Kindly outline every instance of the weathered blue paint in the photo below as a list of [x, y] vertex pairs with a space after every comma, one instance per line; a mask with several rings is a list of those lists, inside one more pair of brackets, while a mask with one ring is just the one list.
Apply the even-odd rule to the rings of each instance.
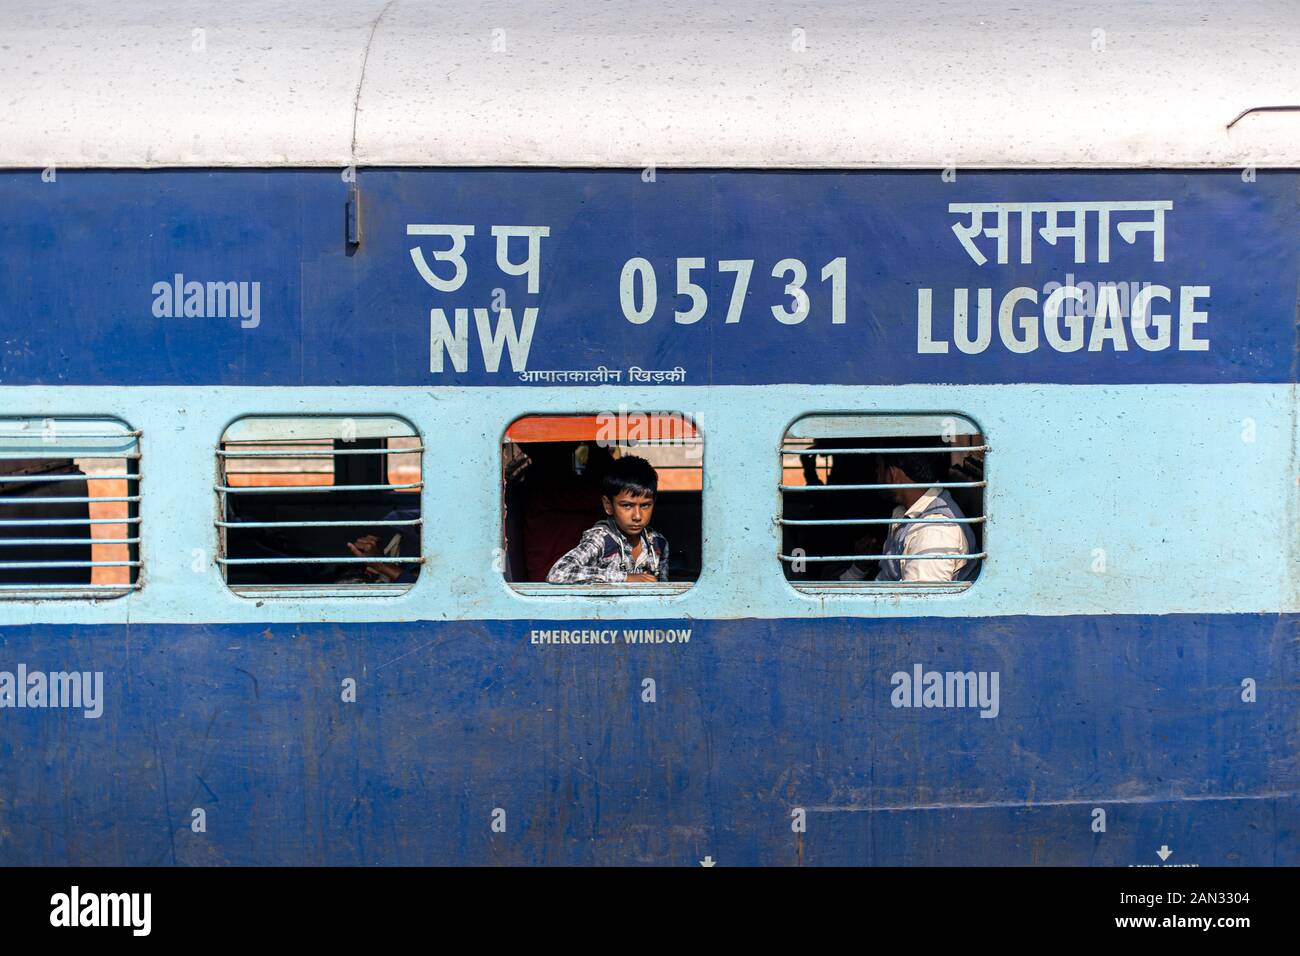
[[[7, 339], [0, 380], [9, 384], [520, 385], [508, 358], [489, 373], [472, 329], [468, 369], [430, 372], [430, 309], [508, 307], [519, 325], [525, 307], [539, 308], [528, 370], [683, 368], [688, 384], [770, 384], [1293, 382], [1293, 334], [1300, 242], [1296, 238], [1298, 175], [1264, 170], [1248, 183], [1236, 171], [1123, 173], [961, 173], [949, 184], [935, 172], [658, 172], [650, 183], [638, 171], [476, 170], [362, 170], [358, 175], [365, 240], [356, 248], [345, 241], [347, 184], [336, 171], [61, 171], [51, 184], [37, 172], [0, 172], [1, 301], [5, 302]], [[1072, 277], [1079, 282], [1159, 283], [1173, 288], [1176, 326], [1180, 286], [1205, 287], [1207, 351], [1090, 351], [1011, 354], [998, 339], [982, 354], [917, 354], [918, 288], [932, 289], [935, 328], [951, 340], [952, 290], [990, 288], [995, 315], [1004, 294], [1016, 286], [1043, 289]], [[1149, 234], [1127, 243], [1111, 224], [1110, 263], [1098, 263], [1095, 216], [1089, 216], [1087, 262], [1076, 265], [1068, 238], [1051, 245], [1035, 236], [1031, 265], [1018, 262], [1019, 232], [1013, 216], [1010, 264], [974, 264], [951, 229], [970, 217], [948, 212], [949, 202], [1168, 200], [1165, 261], [1156, 263]], [[155, 317], [153, 287], [179, 276], [190, 282], [260, 282], [260, 322], [244, 329], [238, 319]], [[466, 247], [467, 281], [457, 292], [435, 292], [414, 267], [410, 249], [448, 248], [449, 242], [406, 235], [412, 223], [473, 225]], [[526, 280], [497, 270], [494, 225], [542, 225], [540, 287], [530, 295]], [[647, 324], [631, 325], [620, 312], [619, 277], [625, 261], [641, 255], [654, 264], [659, 308]], [[791, 304], [772, 268], [788, 256], [804, 262], [812, 313], [798, 326], [777, 323], [769, 307]], [[707, 265], [690, 276], [708, 291], [709, 313], [693, 325], [677, 325], [671, 312], [688, 308], [688, 297], [675, 295], [678, 257], [700, 257]], [[717, 271], [718, 260], [753, 259], [753, 274], [741, 322], [724, 323], [735, 275]], [[821, 267], [842, 255], [847, 261], [846, 321], [831, 324], [831, 284], [821, 279]], [[522, 259], [521, 239], [509, 255]]]
[[[1168, 844], [1182, 863], [1295, 865], [1300, 859], [1300, 694], [1300, 618], [1295, 615], [1111, 616], [1042, 618], [776, 621], [625, 621], [619, 628], [690, 629], [688, 644], [555, 646], [531, 644], [532, 630], [592, 626], [584, 620], [280, 626], [17, 627], [0, 630], [0, 667], [104, 670], [107, 702], [100, 720], [56, 710], [0, 710], [0, 861], [7, 863], [157, 864], [646, 863], [692, 865], [707, 854], [722, 864], [1156, 864], [1155, 850]], [[989, 720], [972, 709], [904, 709], [891, 706], [891, 674], [914, 666], [1000, 672], [1000, 713]], [[191, 810], [206, 809], [207, 833], [190, 832]], [[340, 701], [345, 677], [358, 680], [357, 703]], [[792, 809], [807, 810], [807, 833], [792, 833]], [[1257, 703], [1241, 701], [1244, 677], [1257, 681]], [[1106, 810], [1106, 833], [1092, 832], [1094, 807]], [[506, 810], [506, 833], [491, 832], [491, 814]], [[643, 679], [656, 680], [656, 702], [642, 702]]]

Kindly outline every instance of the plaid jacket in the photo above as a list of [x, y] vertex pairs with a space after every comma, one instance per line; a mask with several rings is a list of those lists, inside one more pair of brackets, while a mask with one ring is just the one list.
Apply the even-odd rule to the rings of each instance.
[[663, 535], [648, 527], [642, 531], [642, 548], [637, 561], [632, 559], [632, 543], [618, 530], [613, 518], [601, 521], [583, 533], [578, 545], [560, 558], [547, 573], [547, 582], [557, 584], [596, 583], [624, 583], [632, 572], [653, 574], [658, 581], [668, 581], [668, 542]]

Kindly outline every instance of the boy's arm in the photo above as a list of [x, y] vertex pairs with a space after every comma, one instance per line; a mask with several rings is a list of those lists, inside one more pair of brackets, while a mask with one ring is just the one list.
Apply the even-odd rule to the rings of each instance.
[[620, 583], [626, 581], [626, 573], [616, 567], [603, 568], [598, 561], [603, 552], [603, 533], [598, 529], [592, 529], [584, 533], [578, 545], [557, 560], [548, 573], [546, 579], [547, 583], [558, 584], [599, 583]]
[[663, 548], [657, 571], [657, 580], [661, 582], [667, 582], [669, 579], [669, 545], [667, 539], [663, 537]]

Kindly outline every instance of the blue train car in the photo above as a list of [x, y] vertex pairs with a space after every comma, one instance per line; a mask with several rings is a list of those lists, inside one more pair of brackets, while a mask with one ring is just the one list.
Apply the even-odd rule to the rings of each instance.
[[[1033, 18], [1002, 3], [919, 18], [910, 4], [824, 4], [804, 23], [778, 10], [691, 6], [637, 27], [629, 4], [439, 9], [400, 3], [314, 3], [286, 13], [235, 1], [205, 25], [174, 11], [16, 9], [0, 65], [10, 115], [0, 157], [0, 863], [11, 865], [699, 865], [1295, 865], [1300, 862], [1300, 507], [1297, 290], [1300, 286], [1300, 137], [1280, 93], [1300, 80], [1300, 58], [1273, 58], [1260, 35], [1300, 44], [1284, 3], [1220, 8], [1205, 49], [1234, 68], [1206, 90], [1205, 57], [1181, 54], [1192, 16], [1171, 3]], [[602, 517], [601, 476], [627, 455], [647, 458], [660, 475], [653, 523], [670, 544], [655, 579], [548, 583], [553, 562]], [[946, 492], [965, 547], [898, 560], [887, 539], [919, 519], [898, 491]]]

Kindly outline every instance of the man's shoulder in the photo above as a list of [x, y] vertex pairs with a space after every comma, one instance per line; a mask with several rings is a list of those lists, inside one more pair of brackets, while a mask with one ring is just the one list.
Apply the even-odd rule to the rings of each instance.
[[965, 517], [964, 512], [947, 489], [940, 489], [932, 505], [932, 510], [941, 510], [945, 509], [949, 511], [952, 517], [961, 518]]
[[941, 548], [959, 551], [964, 550], [966, 533], [962, 525], [938, 516], [928, 517], [909, 526], [904, 534], [904, 552], [911, 553], [936, 548]]
[[[945, 490], [939, 490], [937, 494], [924, 496], [917, 503], [923, 506], [918, 509], [916, 505], [900, 516], [899, 508], [895, 508], [895, 517], [909, 517], [918, 519], [918, 523], [911, 525], [911, 529], [926, 528], [931, 524], [951, 523], [952, 519], [965, 519], [963, 511]], [[926, 496], [929, 500], [925, 501]]]

